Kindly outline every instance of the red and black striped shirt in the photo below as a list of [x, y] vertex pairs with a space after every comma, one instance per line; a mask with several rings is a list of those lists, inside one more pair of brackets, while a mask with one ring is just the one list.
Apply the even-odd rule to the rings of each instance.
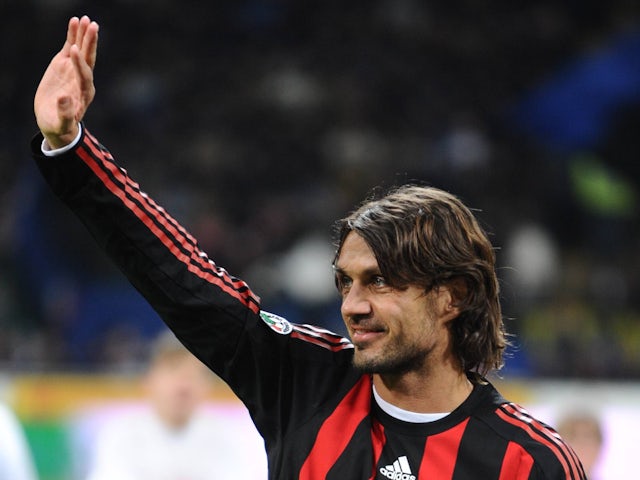
[[477, 383], [468, 399], [448, 416], [430, 423], [407, 423], [385, 413], [373, 400], [371, 379], [352, 368], [353, 347], [348, 340], [318, 327], [292, 324], [277, 316], [261, 311], [259, 298], [241, 281], [210, 260], [187, 231], [135, 183], [98, 141], [85, 130], [74, 149], [54, 159], [42, 156], [40, 135], [31, 143], [34, 156], [44, 177], [58, 196], [77, 214], [93, 236], [185, 345], [227, 383], [247, 407], [266, 445], [270, 479], [333, 480], [459, 480], [586, 479], [579, 461], [572, 449], [548, 426], [531, 417], [524, 409], [503, 399], [490, 383]]

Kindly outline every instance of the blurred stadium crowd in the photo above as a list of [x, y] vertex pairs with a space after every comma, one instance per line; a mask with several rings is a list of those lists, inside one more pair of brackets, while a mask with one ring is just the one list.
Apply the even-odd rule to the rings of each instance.
[[3, 3], [0, 34], [2, 128], [0, 139], [0, 365], [8, 370], [127, 369], [141, 359], [148, 341], [163, 325], [43, 185], [29, 157], [28, 142], [36, 130], [31, 107], [34, 90], [50, 57], [60, 48], [68, 16], [87, 13], [102, 24], [96, 78], [97, 96], [85, 122], [144, 189], [193, 232], [213, 260], [247, 281], [264, 301], [263, 307], [297, 321], [342, 329], [330, 270], [332, 221], [344, 215], [375, 188], [413, 181], [448, 188], [476, 210], [498, 250], [507, 328], [516, 335], [506, 372], [531, 377], [640, 378], [640, 244], [639, 227], [640, 161], [640, 7], [634, 1], [519, 1], [505, 2], [397, 0], [341, 1], [244, 0], [220, 2], [185, 0], [117, 0], [109, 2], [32, 0]]

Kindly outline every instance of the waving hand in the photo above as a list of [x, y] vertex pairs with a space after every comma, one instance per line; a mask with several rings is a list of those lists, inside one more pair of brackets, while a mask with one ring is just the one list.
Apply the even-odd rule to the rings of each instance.
[[85, 16], [80, 19], [73, 17], [69, 22], [66, 41], [60, 52], [53, 58], [42, 78], [35, 95], [34, 110], [38, 126], [51, 148], [58, 148], [70, 143], [78, 133], [78, 123], [83, 117], [94, 97], [93, 69], [96, 61], [98, 34], [98, 24]]

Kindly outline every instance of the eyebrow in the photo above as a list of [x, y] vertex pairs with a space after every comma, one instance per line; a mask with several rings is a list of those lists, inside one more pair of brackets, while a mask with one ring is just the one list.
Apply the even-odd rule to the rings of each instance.
[[339, 267], [334, 264], [332, 267], [334, 274], [334, 276], [343, 275], [341, 276], [346, 275], [346, 273], [343, 269]]
[[[369, 267], [364, 269], [361, 273], [364, 276], [381, 275], [382, 273], [379, 267], [375, 266], [376, 267]], [[334, 274], [338, 275], [337, 274], [349, 276], [349, 274], [342, 268], [336, 265], [333, 265]]]

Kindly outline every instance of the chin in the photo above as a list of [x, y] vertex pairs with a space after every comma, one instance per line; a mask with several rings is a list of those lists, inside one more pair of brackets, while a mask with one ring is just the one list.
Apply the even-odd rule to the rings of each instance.
[[390, 366], [385, 362], [379, 359], [373, 358], [368, 358], [361, 356], [356, 355], [353, 360], [353, 364], [356, 369], [363, 373], [367, 374], [384, 373], [388, 373]]
[[404, 357], [394, 358], [382, 358], [360, 354], [356, 351], [353, 360], [353, 366], [362, 373], [369, 374], [401, 374], [406, 373], [414, 369], [419, 367], [422, 363], [423, 358]]

